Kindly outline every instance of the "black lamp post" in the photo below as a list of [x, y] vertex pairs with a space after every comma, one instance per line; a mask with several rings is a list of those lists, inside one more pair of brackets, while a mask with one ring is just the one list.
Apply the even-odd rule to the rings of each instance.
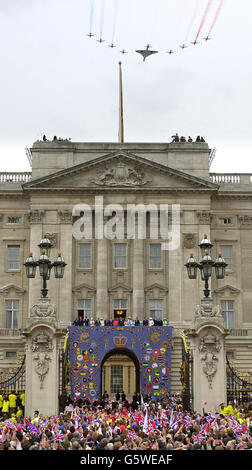
[[212, 259], [210, 253], [213, 246], [205, 233], [204, 238], [203, 239], [199, 245], [203, 259], [198, 263], [197, 263], [192, 253], [185, 266], [187, 267], [187, 270], [189, 279], [196, 279], [198, 270], [199, 269], [201, 274], [201, 278], [205, 283], [204, 295], [207, 299], [210, 295], [209, 284], [209, 280], [212, 275], [213, 266], [215, 269], [216, 279], [224, 279], [225, 275], [225, 271], [227, 264], [219, 252], [218, 257], [215, 262]]
[[64, 274], [64, 269], [66, 265], [61, 255], [61, 252], [58, 252], [58, 256], [54, 263], [50, 261], [49, 257], [52, 244], [48, 238], [44, 237], [38, 246], [40, 247], [41, 254], [37, 262], [33, 257], [31, 252], [23, 265], [26, 267], [26, 272], [27, 278], [35, 278], [36, 272], [36, 268], [39, 267], [39, 273], [43, 280], [43, 287], [41, 291], [43, 297], [46, 298], [48, 291], [47, 286], [47, 282], [50, 278], [51, 269], [54, 268], [54, 272], [55, 278], [63, 278]]

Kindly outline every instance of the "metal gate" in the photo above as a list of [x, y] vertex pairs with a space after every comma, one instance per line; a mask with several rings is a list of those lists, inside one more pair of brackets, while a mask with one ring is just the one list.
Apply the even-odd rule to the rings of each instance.
[[252, 377], [249, 376], [249, 374], [243, 374], [239, 371], [237, 371], [236, 367], [231, 363], [227, 356], [226, 360], [227, 368], [227, 402], [232, 401], [241, 404], [245, 405], [249, 404], [252, 400]]
[[184, 331], [180, 332], [181, 337], [182, 359], [180, 365], [180, 379], [182, 387], [182, 392], [181, 390], [182, 398], [183, 410], [190, 411], [192, 406], [192, 385], [191, 381], [192, 373], [192, 363], [189, 346], [187, 345], [186, 338]]
[[64, 344], [62, 348], [59, 352], [59, 412], [64, 411], [64, 409], [66, 405], [69, 393], [69, 364], [70, 366], [69, 358], [68, 335], [68, 331], [65, 337], [65, 339]]
[[25, 391], [25, 354], [21, 360], [21, 364], [16, 368], [12, 369], [5, 373], [2, 373], [0, 377], [0, 390], [7, 394], [11, 392], [16, 392]]

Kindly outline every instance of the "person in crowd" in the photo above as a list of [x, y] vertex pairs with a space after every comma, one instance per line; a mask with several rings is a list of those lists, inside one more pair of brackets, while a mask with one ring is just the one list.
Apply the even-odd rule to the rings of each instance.
[[148, 326], [149, 323], [147, 318], [145, 317], [144, 316], [143, 322], [143, 326]]
[[10, 409], [10, 414], [15, 413], [16, 410], [17, 396], [14, 392], [12, 392], [10, 393], [8, 399], [9, 397]]
[[9, 417], [10, 405], [9, 399], [7, 394], [5, 394], [3, 398], [2, 414], [6, 416], [7, 417]]
[[139, 326], [140, 325], [140, 321], [139, 321], [138, 317], [136, 317], [135, 322], [135, 326]]

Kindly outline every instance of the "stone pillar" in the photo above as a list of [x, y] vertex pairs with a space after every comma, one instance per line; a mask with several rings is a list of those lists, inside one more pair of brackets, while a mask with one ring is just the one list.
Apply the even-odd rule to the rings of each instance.
[[58, 314], [58, 319], [62, 328], [68, 327], [73, 321], [72, 314], [73, 307], [72, 298], [72, 256], [73, 258], [72, 249], [73, 244], [72, 227], [72, 210], [60, 210], [58, 212], [61, 223], [60, 228], [60, 248], [63, 257], [67, 265], [65, 268], [64, 277], [58, 281], [59, 283], [59, 292], [58, 301], [59, 305]]
[[101, 318], [106, 319], [110, 317], [108, 309], [108, 260], [107, 243], [107, 239], [106, 238], [102, 239], [97, 239], [97, 248], [96, 279], [97, 294], [96, 301], [96, 315], [94, 315], [94, 318]]
[[54, 415], [58, 413], [59, 375], [59, 340], [64, 337], [65, 331], [58, 330], [56, 319], [56, 311], [49, 299], [40, 299], [38, 303], [31, 308], [30, 316], [26, 328], [22, 333], [26, 338], [26, 402], [25, 410], [26, 416], [33, 416], [35, 410], [39, 410], [42, 415]]
[[191, 351], [193, 362], [193, 375], [192, 379], [193, 391], [193, 409], [199, 413], [208, 412], [213, 413], [218, 410], [218, 405], [223, 402], [226, 402], [226, 367], [225, 344], [225, 336], [230, 333], [224, 327], [224, 323], [219, 306], [213, 306], [213, 299], [202, 299], [201, 304], [196, 307], [192, 328], [186, 334], [190, 337]]
[[132, 315], [134, 320], [137, 316], [140, 321], [145, 316], [144, 305], [144, 240], [140, 239], [135, 239], [133, 243], [133, 272], [132, 276], [133, 282]]

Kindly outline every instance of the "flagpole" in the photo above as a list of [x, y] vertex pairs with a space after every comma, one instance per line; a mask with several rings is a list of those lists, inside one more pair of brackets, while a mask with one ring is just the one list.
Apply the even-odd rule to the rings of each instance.
[[118, 139], [119, 143], [124, 143], [124, 129], [123, 102], [123, 95], [122, 76], [122, 66], [121, 68], [122, 63], [120, 61], [119, 64], [119, 128]]

